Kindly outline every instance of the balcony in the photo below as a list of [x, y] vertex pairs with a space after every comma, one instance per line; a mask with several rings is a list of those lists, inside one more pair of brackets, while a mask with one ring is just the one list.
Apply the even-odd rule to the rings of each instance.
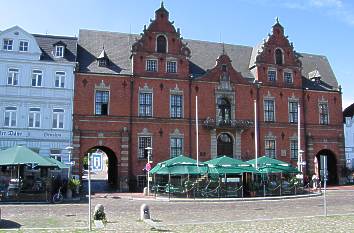
[[216, 121], [215, 119], [208, 117], [203, 122], [203, 127], [207, 129], [233, 129], [244, 130], [250, 128], [253, 124], [254, 122], [250, 120], [222, 120]]

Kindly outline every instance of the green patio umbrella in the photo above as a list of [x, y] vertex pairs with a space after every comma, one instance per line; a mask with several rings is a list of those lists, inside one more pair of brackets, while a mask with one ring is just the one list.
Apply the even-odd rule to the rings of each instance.
[[[258, 167], [274, 165], [288, 166], [292, 166], [290, 164], [276, 159], [271, 158], [267, 156], [261, 156], [263, 157], [259, 157], [257, 160]], [[252, 166], [256, 165], [255, 164], [255, 159], [253, 159], [248, 161], [246, 162], [253, 165]]]
[[[257, 159], [259, 160], [257, 161], [258, 165], [258, 169], [260, 173], [299, 173], [299, 171], [290, 164], [276, 159], [270, 158], [266, 156], [263, 156]], [[246, 162], [250, 164], [255, 165], [255, 159], [253, 159]]]
[[52, 163], [57, 165], [59, 167], [57, 168], [64, 169], [68, 169], [69, 167], [69, 165], [67, 165], [53, 158], [49, 157], [42, 157]]
[[219, 157], [205, 162], [209, 167], [209, 173], [214, 174], [212, 173], [223, 174], [240, 174], [245, 172], [256, 173], [257, 173], [257, 169], [253, 168], [251, 164], [244, 162], [241, 160], [235, 159], [224, 155], [224, 156]]
[[16, 146], [14, 147], [0, 151], [0, 166], [7, 165], [27, 165], [49, 167], [57, 167], [58, 165], [50, 161], [49, 161], [43, 157], [29, 149], [23, 146]]
[[164, 174], [177, 175], [198, 174], [203, 174], [207, 172], [208, 168], [206, 164], [201, 162], [200, 161], [197, 167], [197, 161], [191, 158], [181, 155], [179, 156], [175, 157], [165, 161], [158, 163], [154, 168], [150, 170], [150, 174], [160, 174], [160, 175]]

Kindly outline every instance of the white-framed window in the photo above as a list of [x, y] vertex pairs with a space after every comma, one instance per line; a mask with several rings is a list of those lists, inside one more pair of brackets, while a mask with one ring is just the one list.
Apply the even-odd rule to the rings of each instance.
[[264, 102], [264, 121], [267, 122], [274, 122], [275, 120], [275, 113], [274, 100], [272, 99], [265, 99]]
[[328, 107], [328, 103], [324, 102], [320, 102], [322, 103], [319, 103], [319, 110], [320, 124], [323, 125], [327, 125], [329, 124]]
[[17, 123], [17, 107], [16, 107], [10, 106], [12, 107], [5, 107], [5, 113], [4, 118], [5, 116], [4, 122], [4, 126], [7, 127], [16, 127]]
[[268, 157], [272, 158], [276, 158], [276, 140], [274, 139], [266, 139], [265, 142], [265, 155]]
[[290, 156], [291, 160], [297, 160], [298, 158], [298, 143], [297, 139], [291, 139], [290, 142]]
[[55, 73], [55, 87], [60, 88], [64, 88], [65, 86], [65, 80], [66, 76], [65, 72], [59, 71]]
[[276, 80], [276, 70], [274, 69], [269, 69], [268, 72], [268, 81], [275, 82]]
[[170, 114], [171, 118], [182, 118], [183, 116], [183, 96], [178, 94], [171, 94], [170, 97]]
[[61, 162], [62, 160], [61, 150], [59, 149], [50, 149], [50, 157], [57, 160]]
[[152, 140], [151, 136], [139, 136], [138, 139], [139, 152], [138, 153], [138, 159], [145, 159], [144, 154], [144, 152], [145, 148], [150, 147], [152, 147]]
[[166, 67], [167, 73], [177, 73], [177, 61], [167, 61]]
[[298, 102], [296, 101], [289, 101], [288, 103], [289, 119], [289, 123], [297, 123], [298, 121]]
[[139, 95], [139, 116], [144, 117], [152, 117], [152, 110], [153, 96], [151, 92], [140, 92]]
[[64, 109], [55, 108], [54, 110], [53, 108], [53, 115], [52, 128], [55, 129], [63, 129], [64, 127]]
[[171, 137], [170, 140], [170, 156], [171, 158], [176, 157], [183, 154], [183, 138], [179, 137]]
[[7, 84], [10, 85], [18, 85], [19, 71], [19, 69], [15, 68], [9, 68], [8, 71], [8, 80]]
[[27, 52], [29, 47], [29, 43], [28, 41], [20, 40], [19, 49], [20, 52]]
[[287, 84], [293, 84], [293, 76], [292, 72], [286, 72], [288, 71], [284, 72], [284, 82]]
[[30, 108], [29, 109], [28, 127], [30, 128], [40, 128], [41, 117], [40, 116], [40, 108], [38, 107], [32, 107]]
[[108, 115], [109, 97], [109, 91], [96, 90], [95, 95], [95, 115]]
[[152, 72], [156, 72], [157, 70], [157, 59], [147, 59], [146, 62], [146, 71]]
[[32, 83], [31, 83], [33, 87], [40, 87], [42, 86], [43, 72], [40, 70], [33, 70], [32, 75]]
[[4, 39], [3, 42], [3, 49], [8, 51], [12, 51], [13, 49], [13, 40], [11, 39]]
[[55, 57], [63, 57], [64, 55], [64, 46], [58, 46], [60, 45], [56, 46], [55, 47]]

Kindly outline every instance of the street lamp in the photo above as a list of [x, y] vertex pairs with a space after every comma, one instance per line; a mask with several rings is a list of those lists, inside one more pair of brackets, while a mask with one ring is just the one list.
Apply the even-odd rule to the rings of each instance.
[[71, 168], [72, 164], [71, 161], [71, 155], [73, 148], [74, 147], [69, 146], [64, 149], [68, 150], [68, 166], [69, 164], [68, 173], [68, 180], [70, 179], [71, 173]]
[[147, 156], [148, 162], [145, 167], [147, 171], [147, 190], [148, 188], [147, 193], [149, 197], [150, 189], [149, 185], [150, 177], [150, 170], [151, 166], [150, 164], [150, 160], [152, 149], [151, 147], [146, 147], [145, 150], [147, 150]]

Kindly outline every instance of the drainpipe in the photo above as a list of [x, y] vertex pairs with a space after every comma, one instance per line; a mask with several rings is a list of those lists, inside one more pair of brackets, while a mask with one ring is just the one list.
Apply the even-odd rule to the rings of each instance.
[[129, 145], [128, 151], [129, 155], [128, 172], [128, 186], [130, 189], [129, 184], [129, 180], [132, 176], [132, 137], [133, 119], [133, 107], [134, 81], [134, 76], [131, 76], [130, 83], [130, 105], [129, 124], [129, 129], [128, 133], [129, 137], [128, 145]]
[[191, 108], [192, 100], [192, 76], [189, 76], [189, 156], [192, 156], [192, 112], [191, 114], [192, 106]]

